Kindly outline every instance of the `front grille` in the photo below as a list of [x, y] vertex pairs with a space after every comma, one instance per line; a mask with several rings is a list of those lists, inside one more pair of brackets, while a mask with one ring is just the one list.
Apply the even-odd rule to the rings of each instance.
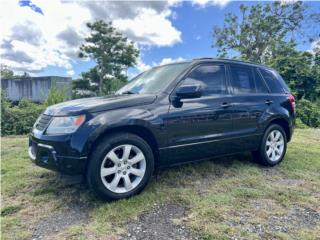
[[38, 120], [35, 127], [37, 130], [41, 131], [45, 130], [45, 129], [48, 125], [52, 117], [48, 115], [42, 114]]

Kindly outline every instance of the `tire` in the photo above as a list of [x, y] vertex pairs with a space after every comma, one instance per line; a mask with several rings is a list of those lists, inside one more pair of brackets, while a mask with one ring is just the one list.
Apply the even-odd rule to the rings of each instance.
[[261, 164], [267, 166], [274, 166], [280, 163], [283, 159], [285, 155], [287, 146], [287, 138], [285, 132], [281, 126], [277, 124], [271, 124], [266, 130], [261, 141], [259, 148], [257, 151], [252, 152], [253, 154], [254, 159]]
[[127, 133], [119, 133], [105, 136], [93, 150], [90, 156], [87, 171], [87, 178], [88, 186], [101, 197], [106, 200], [116, 200], [130, 197], [140, 193], [146, 186], [150, 180], [154, 170], [154, 159], [153, 152], [149, 145], [141, 138], [133, 134]]

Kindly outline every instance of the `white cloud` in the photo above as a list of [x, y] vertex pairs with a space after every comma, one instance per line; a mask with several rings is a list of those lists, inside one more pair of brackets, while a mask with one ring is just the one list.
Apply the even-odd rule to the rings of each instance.
[[116, 28], [125, 33], [127, 33], [128, 37], [137, 41], [142, 44], [150, 45], [165, 46], [170, 46], [176, 43], [181, 42], [181, 32], [176, 30], [172, 25], [172, 23], [166, 18], [171, 15], [171, 11], [167, 10], [157, 14], [157, 12], [153, 9], [149, 9], [143, 8], [139, 10], [139, 14], [133, 19], [125, 18], [114, 20], [113, 22]]
[[174, 59], [172, 58], [163, 58], [158, 65], [162, 65], [167, 64], [178, 62], [186, 61], [186, 59], [181, 57], [179, 57]]
[[73, 76], [75, 74], [74, 70], [70, 70], [66, 72], [68, 76]]
[[218, 6], [222, 8], [226, 6], [231, 0], [193, 0], [192, 3], [193, 5], [197, 5], [201, 7], [206, 7], [204, 6], [211, 5]]
[[143, 62], [141, 58], [139, 58], [137, 62], [137, 64], [136, 68], [138, 71], [138, 73], [143, 72], [153, 67], [152, 65], [147, 64]]
[[85, 23], [99, 19], [107, 21], [113, 20], [114, 24], [117, 28], [131, 39], [137, 42], [139, 47], [148, 46], [170, 46], [181, 41], [181, 33], [171, 24], [170, 19], [172, 13], [169, 8], [170, 4], [166, 2], [159, 2], [155, 1], [145, 2], [85, 1], [71, 1], [47, 0], [33, 0], [32, 3], [39, 7], [42, 11], [43, 15], [38, 13], [27, 7], [20, 7], [17, 0], [1, 0], [0, 23], [1, 28], [0, 47], [1, 62], [18, 71], [38, 72], [49, 66], [57, 66], [65, 68], [69, 75], [73, 73], [72, 65], [78, 60], [77, 57], [78, 50], [84, 38], [89, 33]]
[[[44, 1], [36, 0], [32, 2], [42, 9], [44, 16], [27, 7], [20, 7], [17, 1], [4, 0], [2, 4], [0, 15], [0, 19], [2, 28], [2, 34], [0, 40], [0, 45], [1, 63], [7, 65], [15, 70], [31, 72], [38, 72], [49, 66], [55, 66], [62, 67], [70, 71], [72, 67], [73, 58], [79, 46], [70, 46], [67, 41], [56, 36], [70, 27], [75, 30], [76, 34], [82, 37], [86, 35], [86, 30], [84, 26], [85, 20], [91, 17], [89, 11], [75, 3], [64, 4], [59, 1]], [[7, 58], [14, 53], [16, 58]], [[68, 14], [76, 11], [77, 14]]]
[[320, 38], [315, 40], [311, 43], [311, 47], [309, 51], [313, 54], [320, 53]]
[[186, 59], [181, 57], [175, 58], [163, 58], [161, 61], [157, 62], [152, 62], [152, 64], [148, 64], [144, 63], [140, 56], [137, 62], [136, 71], [132, 71], [129, 76], [129, 78], [134, 76], [139, 73], [143, 72], [153, 67], [167, 64], [172, 63], [186, 61]]
[[128, 78], [131, 79], [136, 76], [140, 73], [148, 70], [153, 67], [167, 64], [172, 63], [186, 61], [186, 59], [182, 57], [174, 58], [163, 58], [161, 61], [157, 62], [152, 62], [151, 64], [147, 64], [143, 62], [143, 61], [140, 56], [137, 62], [137, 64], [136, 68], [130, 70], [128, 74]]
[[280, 0], [281, 4], [284, 5], [288, 4], [292, 4], [300, 0]]

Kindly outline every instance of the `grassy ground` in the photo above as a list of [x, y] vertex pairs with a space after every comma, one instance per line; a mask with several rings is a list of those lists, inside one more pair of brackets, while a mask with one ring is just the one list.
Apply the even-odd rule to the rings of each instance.
[[[156, 206], [183, 206], [185, 213], [174, 220], [172, 224], [184, 226], [192, 236], [204, 239], [256, 239], [260, 238], [271, 239], [319, 239], [320, 225], [320, 130], [310, 129], [301, 130], [297, 129], [289, 146], [286, 157], [279, 166], [272, 168], [264, 168], [254, 163], [249, 154], [240, 155], [192, 164], [164, 171], [154, 178], [143, 193], [130, 199], [111, 203], [106, 203], [99, 200], [82, 185], [68, 186], [57, 174], [32, 165], [27, 156], [27, 137], [2, 137], [1, 184], [2, 202], [1, 215], [2, 239], [24, 239], [37, 238], [60, 239], [116, 239], [127, 234], [129, 225], [147, 219], [140, 216], [151, 212], [157, 216]], [[136, 234], [139, 239], [139, 230]]]

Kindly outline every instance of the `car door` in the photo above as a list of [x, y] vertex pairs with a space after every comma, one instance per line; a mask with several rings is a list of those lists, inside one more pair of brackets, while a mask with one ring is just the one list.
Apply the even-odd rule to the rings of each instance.
[[269, 90], [256, 68], [251, 66], [238, 64], [231, 64], [229, 67], [231, 79], [230, 80], [232, 92], [231, 102], [233, 106], [234, 111], [232, 115], [233, 123], [234, 135], [237, 139], [232, 146], [233, 151], [242, 151], [256, 148], [259, 144], [262, 132], [262, 119], [266, 113], [268, 108], [273, 103], [270, 99]]
[[[229, 98], [227, 84], [227, 74], [225, 65], [218, 63], [207, 63], [196, 66], [181, 82], [179, 86], [200, 85], [202, 90], [202, 97], [193, 99], [181, 99], [181, 106], [175, 106], [174, 102], [170, 106], [168, 115], [166, 119], [166, 126], [168, 138], [167, 157], [168, 164], [173, 164], [185, 161], [192, 161], [210, 156], [216, 154], [222, 154], [228, 152], [228, 145], [225, 144], [225, 140], [232, 130], [232, 121], [231, 119], [232, 107], [229, 103]], [[174, 95], [175, 91], [171, 94]]]

